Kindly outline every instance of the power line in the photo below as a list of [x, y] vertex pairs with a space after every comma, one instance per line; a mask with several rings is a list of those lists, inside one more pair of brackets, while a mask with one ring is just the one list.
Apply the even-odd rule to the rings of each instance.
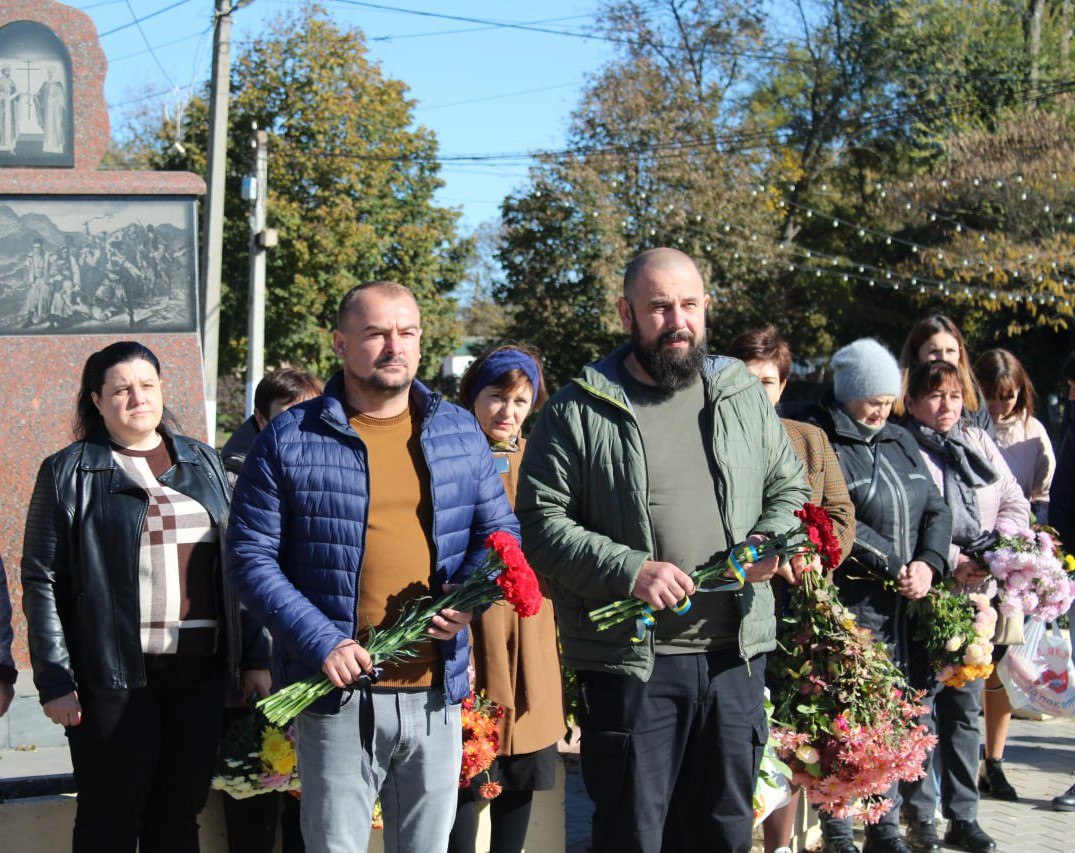
[[170, 94], [176, 91], [187, 91], [196, 88], [200, 83], [192, 83], [188, 85], [147, 93], [143, 95], [107, 105], [108, 110], [142, 102]]
[[[100, 34], [98, 38], [103, 38], [144, 22], [185, 4], [191, 2], [191, 0], [176, 0], [178, 1], [166, 7], [151, 13], [141, 18], [135, 16], [133, 20], [110, 30]], [[130, 7], [128, 1], [128, 9]]]
[[127, 7], [138, 30], [148, 50], [165, 79], [172, 85], [173, 89], [179, 89], [167, 71], [164, 67], [154, 48], [150, 43], [140, 22], [132, 7], [130, 0], [125, 0]]
[[[183, 43], [202, 36], [212, 29], [211, 24], [207, 29], [203, 29], [202, 31], [190, 34], [174, 40], [156, 45], [157, 50]], [[113, 64], [152, 52], [153, 48], [149, 48], [122, 55], [117, 57], [109, 57], [109, 63]], [[117, 2], [126, 2], [126, 0], [114, 0]]]
[[562, 84], [498, 94], [445, 103], [429, 105], [420, 105], [415, 108], [415, 112], [423, 112], [490, 101], [519, 96], [577, 87], [577, 83]]
[[[657, 50], [666, 49], [670, 46], [663, 42], [642, 40], [599, 33], [557, 29], [541, 26], [541, 22], [513, 22], [439, 13], [369, 2], [365, 0], [332, 0], [342, 5], [415, 16], [477, 24], [484, 28], [508, 29], [594, 41], [632, 47], [652, 47]], [[708, 52], [718, 56], [800, 65], [814, 65], [818, 61], [814, 57], [804, 58], [792, 57], [789, 52], [780, 53], [750, 50], [719, 49], [710, 47]], [[940, 72], [932, 68], [897, 67], [892, 71], [939, 77], [967, 78], [966, 73], [960, 71]], [[771, 43], [774, 48], [806, 47], [806, 41], [785, 38]], [[1017, 75], [1010, 74], [988, 75], [976, 73], [971, 76], [978, 80], [1020, 80]], [[906, 54], [908, 49], [897, 51]]]
[[[448, 30], [431, 31], [422, 33], [414, 33], [393, 35], [367, 36], [367, 41], [374, 42], [382, 42], [451, 35], [463, 34], [486, 31], [492, 29], [499, 29], [500, 27], [491, 24], [486, 25]], [[541, 19], [533, 21], [521, 22], [527, 25], [538, 25], [550, 23], [557, 23], [590, 18], [588, 14], [555, 18]]]
[[[581, 32], [551, 28], [523, 22], [496, 21], [488, 19], [446, 14], [366, 2], [362, 0], [334, 0], [343, 5], [352, 6], [402, 14], [481, 25], [485, 27], [514, 30], [629, 46], [642, 47], [650, 43], [629, 38], [606, 35], [594, 32]], [[710, 49], [710, 53], [723, 56], [771, 61], [794, 62], [792, 58], [778, 54], [750, 51]], [[660, 43], [654, 47], [663, 47]]]

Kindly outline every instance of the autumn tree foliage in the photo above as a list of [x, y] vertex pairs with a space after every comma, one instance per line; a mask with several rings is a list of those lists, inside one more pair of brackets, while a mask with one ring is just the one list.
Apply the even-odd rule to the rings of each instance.
[[[440, 186], [437, 140], [429, 129], [415, 124], [406, 84], [386, 76], [369, 56], [362, 31], [339, 27], [319, 5], [306, 5], [273, 21], [262, 35], [239, 51], [232, 65], [221, 330], [221, 370], [239, 371], [245, 363], [248, 271], [249, 209], [240, 197], [240, 180], [253, 171], [251, 140], [254, 127], [269, 131], [268, 184], [268, 226], [279, 230], [279, 245], [267, 254], [266, 363], [293, 363], [325, 376], [339, 364], [330, 347], [339, 299], [352, 285], [372, 279], [393, 279], [410, 286], [417, 295], [423, 319], [423, 375], [431, 376], [460, 337], [451, 293], [461, 279], [469, 247], [456, 233], [457, 212], [437, 205], [433, 195]], [[154, 132], [155, 162], [159, 167], [204, 170], [208, 117], [204, 99], [196, 99], [186, 111], [182, 154], [172, 145], [176, 130], [160, 124]]]

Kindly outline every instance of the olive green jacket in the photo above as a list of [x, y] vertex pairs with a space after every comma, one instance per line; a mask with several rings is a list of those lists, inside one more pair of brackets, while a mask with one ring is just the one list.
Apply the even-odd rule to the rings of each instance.
[[[524, 549], [534, 569], [548, 580], [555, 606], [565, 667], [618, 672], [648, 679], [653, 663], [653, 637], [633, 645], [634, 620], [598, 633], [586, 615], [592, 609], [630, 596], [643, 562], [654, 558], [654, 536], [648, 509], [647, 465], [640, 432], [616, 370], [629, 350], [625, 345], [603, 360], [584, 368], [582, 375], [559, 391], [542, 410], [531, 434], [521, 468], [516, 512], [522, 527]], [[799, 524], [792, 514], [811, 498], [802, 467], [760, 383], [735, 359], [707, 357], [703, 368], [716, 470], [715, 482], [723, 527], [728, 542], [739, 543], [753, 533], [784, 533]], [[749, 583], [735, 594], [740, 612], [739, 651], [744, 660], [775, 648], [774, 599], [769, 583]], [[663, 610], [655, 618], [676, 619], [676, 615]]]

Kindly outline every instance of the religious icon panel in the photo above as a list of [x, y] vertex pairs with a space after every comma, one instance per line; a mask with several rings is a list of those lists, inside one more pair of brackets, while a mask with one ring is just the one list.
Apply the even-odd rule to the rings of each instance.
[[0, 28], [0, 167], [73, 167], [72, 84], [71, 61], [66, 47], [48, 26], [32, 21], [16, 21]]

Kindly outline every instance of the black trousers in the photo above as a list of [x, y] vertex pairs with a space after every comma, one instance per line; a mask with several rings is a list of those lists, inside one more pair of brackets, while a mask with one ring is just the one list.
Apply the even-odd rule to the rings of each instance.
[[280, 824], [283, 853], [304, 853], [305, 847], [301, 834], [300, 815], [300, 800], [286, 792], [275, 792], [238, 800], [226, 794], [222, 794], [228, 846], [229, 853], [273, 853], [276, 841], [276, 825]]
[[[301, 836], [300, 819], [300, 800], [287, 792], [273, 792], [242, 799], [236, 799], [225, 793], [221, 794], [222, 800], [229, 853], [272, 853], [275, 847], [278, 822], [281, 830], [283, 853], [304, 853], [305, 847]], [[253, 712], [247, 707], [231, 707], [224, 710], [225, 729]]]
[[197, 816], [205, 806], [219, 738], [227, 679], [224, 662], [216, 657], [147, 656], [147, 686], [131, 690], [81, 688], [78, 695], [82, 708], [82, 724], [66, 729], [78, 793], [73, 840], [73, 853], [134, 853], [137, 844], [139, 853], [195, 853], [199, 850]]
[[755, 657], [747, 665], [734, 650], [698, 654], [657, 656], [649, 681], [598, 671], [579, 671], [582, 776], [594, 805], [592, 849], [596, 853], [680, 853], [687, 850], [720, 853], [747, 853], [751, 850], [753, 792], [768, 731], [763, 702], [765, 657]]

